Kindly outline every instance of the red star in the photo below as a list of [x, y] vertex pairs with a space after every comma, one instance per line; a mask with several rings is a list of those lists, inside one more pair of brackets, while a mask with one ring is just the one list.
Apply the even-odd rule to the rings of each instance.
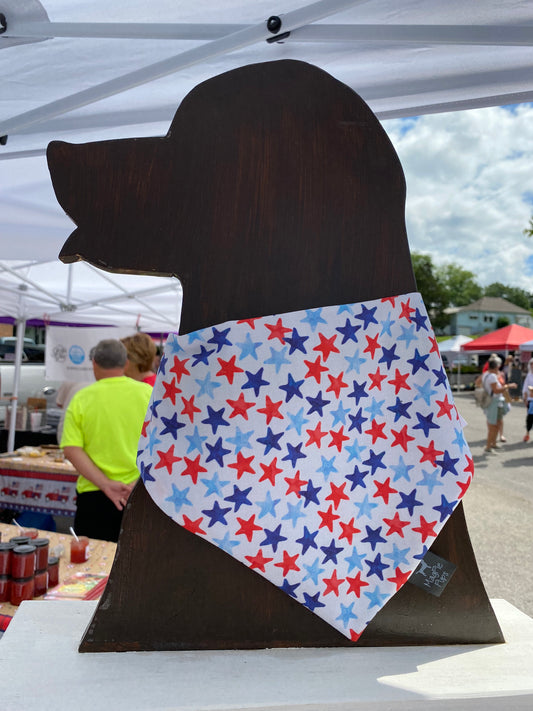
[[469, 477], [467, 481], [468, 482], [464, 482], [456, 481], [456, 482], [460, 489], [460, 493], [458, 497], [458, 499], [460, 499], [464, 496], [470, 485], [471, 481], [471, 477]]
[[342, 500], [349, 500], [349, 496], [344, 493], [344, 489], [346, 485], [345, 481], [341, 486], [337, 486], [331, 482], [330, 485], [331, 493], [325, 499], [333, 501], [333, 505], [336, 511], [339, 504]]
[[407, 446], [408, 442], [414, 440], [415, 438], [407, 434], [407, 425], [404, 425], [400, 431], [396, 431], [391, 428], [391, 431], [394, 437], [394, 441], [390, 447], [401, 446], [405, 453], [407, 450]]
[[444, 451], [436, 450], [434, 444], [434, 440], [432, 440], [428, 447], [418, 446], [417, 445], [418, 449], [422, 452], [422, 456], [419, 463], [423, 463], [424, 461], [428, 461], [434, 466], [436, 466], [436, 458], [444, 453]]
[[386, 423], [385, 422], [380, 424], [376, 420], [372, 420], [372, 427], [365, 431], [366, 434], [370, 434], [372, 437], [372, 444], [376, 444], [375, 443], [377, 439], [381, 438], [386, 440], [387, 438], [383, 431]]
[[342, 530], [342, 534], [339, 537], [339, 542], [343, 538], [347, 539], [349, 545], [353, 544], [352, 543], [352, 539], [355, 534], [360, 532], [361, 530], [356, 528], [353, 524], [354, 522], [354, 516], [348, 524], [339, 521], [339, 524]]
[[276, 456], [268, 466], [260, 462], [260, 465], [263, 470], [263, 474], [259, 481], [269, 480], [273, 487], [275, 484], [275, 479], [276, 475], [282, 472], [283, 470], [277, 467], [277, 458]]
[[333, 530], [333, 525], [334, 521], [340, 518], [340, 516], [333, 513], [333, 507], [331, 504], [326, 512], [317, 511], [322, 520], [321, 524], [319, 524], [319, 528], [326, 526], [331, 533]]
[[427, 522], [423, 516], [420, 516], [420, 526], [416, 528], [414, 526], [412, 530], [421, 534], [422, 539], [422, 543], [424, 543], [428, 537], [436, 537], [437, 533], [433, 530], [437, 522], [436, 520], [432, 522]]
[[438, 344], [435, 337], [433, 336], [428, 336], [428, 338], [432, 345], [431, 350], [430, 348], [430, 353], [434, 352], [439, 353], [439, 349]]
[[300, 555], [296, 554], [291, 556], [286, 552], [288, 551], [283, 551], [283, 562], [276, 563], [275, 566], [282, 568], [283, 576], [286, 577], [289, 571], [300, 571], [301, 569], [296, 565], [296, 561]]
[[308, 446], [312, 444], [316, 444], [319, 449], [321, 446], [321, 441], [323, 437], [327, 436], [328, 432], [321, 432], [321, 422], [320, 420], [314, 430], [312, 429], [305, 429], [309, 436], [309, 439], [304, 446]]
[[376, 492], [372, 498], [383, 497], [384, 503], [388, 505], [389, 501], [389, 495], [399, 492], [390, 487], [390, 476], [384, 482], [374, 481], [373, 482], [376, 487]]
[[236, 531], [236, 535], [245, 535], [248, 541], [251, 542], [253, 536], [256, 531], [263, 531], [262, 527], [255, 524], [255, 513], [248, 520], [238, 517], [236, 518], [240, 524], [240, 529]]
[[238, 481], [245, 472], [255, 474], [255, 470], [251, 467], [251, 463], [255, 456], [245, 457], [240, 450], [237, 454], [237, 462], [227, 465], [231, 468], [235, 468], [237, 472]]
[[401, 375], [399, 371], [400, 370], [396, 369], [395, 378], [388, 381], [389, 383], [394, 385], [395, 389], [395, 395], [398, 395], [399, 391], [403, 388], [410, 391], [411, 387], [406, 383], [409, 373]]
[[402, 309], [400, 314], [400, 318], [406, 318], [410, 323], [411, 321], [411, 313], [413, 313], [417, 310], [410, 306], [410, 299], [408, 299], [407, 302], [400, 302], [401, 304]]
[[255, 328], [255, 322], [260, 317], [255, 317], [257, 318], [251, 318], [238, 320], [237, 323], [239, 324], [243, 323], [247, 323], [251, 328], [253, 331]]
[[330, 385], [325, 392], [333, 391], [337, 399], [340, 397], [340, 393], [342, 388], [348, 387], [348, 384], [342, 380], [344, 374], [342, 371], [336, 378], [328, 374], [327, 378], [328, 377], [330, 381]]
[[232, 413], [229, 415], [230, 419], [240, 414], [246, 420], [248, 420], [248, 414], [247, 410], [252, 407], [254, 407], [256, 403], [252, 402], [246, 402], [243, 393], [241, 392], [237, 400], [226, 400], [232, 409]]
[[291, 331], [293, 329], [289, 328], [283, 327], [281, 318], [279, 318], [275, 325], [271, 325], [265, 324], [266, 328], [270, 329], [270, 335], [268, 336], [268, 340], [278, 338], [282, 344], [285, 344], [284, 334]]
[[368, 346], [364, 349], [363, 353], [369, 352], [371, 355], [372, 360], [375, 355], [376, 349], [377, 351], [381, 347], [378, 341], [379, 334], [374, 337], [371, 337], [367, 335], [366, 336]]
[[364, 628], [361, 632], [357, 632], [351, 628], [349, 629], [350, 635], [350, 640], [353, 642], [357, 642], [361, 636], [364, 630]]
[[331, 577], [329, 578], [324, 577], [323, 581], [326, 585], [324, 592], [324, 596], [332, 592], [338, 597], [339, 593], [339, 587], [344, 583], [344, 579], [338, 579], [337, 576], [336, 569], [334, 569]]
[[396, 533], [402, 537], [404, 537], [403, 530], [404, 527], [409, 525], [409, 521], [404, 521], [400, 519], [398, 511], [397, 511], [392, 519], [383, 518], [383, 521], [389, 526], [389, 530], [386, 533], [387, 536]]
[[317, 356], [316, 360], [314, 362], [310, 361], [304, 359], [304, 362], [308, 368], [308, 372], [303, 376], [306, 378], [311, 377], [315, 378], [316, 382], [320, 384], [321, 380], [321, 373], [329, 369], [321, 364], [321, 356]]
[[369, 390], [375, 387], [381, 391], [381, 383], [387, 378], [387, 374], [381, 374], [379, 366], [376, 373], [369, 373], [369, 377], [372, 381], [372, 385], [370, 386]]
[[174, 406], [176, 403], [176, 394], [182, 392], [182, 390], [176, 387], [174, 378], [170, 383], [163, 381], [163, 385], [165, 389], [165, 393], [163, 396], [164, 399], [169, 398]]
[[360, 598], [361, 588], [370, 585], [365, 581], [361, 579], [361, 572], [358, 572], [354, 578], [350, 577], [346, 577], [349, 587], [347, 592], [348, 594], [353, 592], [357, 598]]
[[143, 422], [142, 430], [141, 431], [141, 435], [142, 437], [146, 437], [147, 435], [146, 429], [150, 422], [150, 420], [147, 420]]
[[226, 361], [221, 358], [217, 358], [218, 362], [221, 367], [219, 371], [216, 374], [216, 376], [225, 376], [230, 384], [233, 384], [234, 376], [236, 373], [240, 373], [245, 372], [240, 368], [235, 365], [236, 354], [229, 359], [231, 360]]
[[439, 412], [437, 413], [437, 417], [447, 415], [451, 422], [452, 417], [450, 413], [454, 410], [454, 405], [448, 401], [448, 396], [446, 395], [443, 401], [436, 400], [436, 402], [439, 406]]
[[385, 302], [389, 301], [394, 309], [395, 305], [395, 302], [397, 297], [394, 297], [391, 296], [387, 297], [383, 297], [381, 300], [382, 303], [387, 303]]
[[283, 401], [273, 402], [270, 397], [266, 395], [265, 403], [265, 407], [257, 410], [257, 411], [266, 415], [266, 424], [269, 425], [273, 417], [283, 419], [283, 415], [279, 411], [279, 407], [282, 405]]
[[205, 531], [200, 527], [203, 520], [203, 516], [195, 520], [194, 521], [190, 519], [184, 514], [183, 517], [183, 521], [182, 525], [189, 531], [195, 534], [201, 534], [206, 535], [206, 531]]
[[338, 353], [340, 352], [338, 348], [334, 345], [337, 335], [333, 335], [328, 340], [323, 334], [319, 332], [318, 335], [320, 340], [320, 344], [312, 349], [319, 352], [320, 350], [325, 363], [331, 353], [331, 352]]
[[249, 561], [251, 570], [256, 569], [256, 568], [260, 570], [264, 573], [265, 571], [265, 564], [273, 560], [273, 558], [268, 558], [264, 557], [262, 550], [260, 549], [256, 555], [257, 556], [244, 556]]
[[295, 476], [293, 478], [287, 477], [284, 478], [288, 485], [288, 488], [285, 495], [289, 495], [291, 493], [295, 493], [299, 498], [301, 490], [309, 481], [300, 479], [300, 471], [297, 471]]
[[466, 466], [464, 471], [469, 473], [473, 478], [474, 474], [474, 463], [473, 459], [469, 456], [467, 454], [466, 458], [468, 462], [468, 466], [467, 467]]
[[189, 416], [191, 424], [193, 423], [194, 417], [194, 412], [201, 412], [201, 409], [196, 407], [194, 403], [195, 396], [194, 395], [188, 400], [183, 397], [181, 398], [184, 406], [184, 408], [180, 414]]
[[190, 376], [190, 371], [187, 370], [186, 365], [189, 359], [180, 360], [177, 356], [174, 356], [174, 366], [169, 371], [176, 374], [178, 385], [181, 381], [181, 377], [185, 374]]
[[157, 453], [159, 457], [159, 462], [155, 465], [155, 469], [166, 467], [169, 475], [172, 473], [172, 468], [174, 463], [182, 459], [174, 456], [174, 445], [171, 445], [169, 449], [165, 452], [157, 450]]
[[396, 591], [398, 591], [407, 581], [410, 576], [412, 571], [408, 571], [403, 574], [401, 570], [398, 566], [395, 570], [395, 577], [387, 578], [387, 580], [392, 582], [396, 584]]
[[181, 473], [182, 476], [190, 475], [195, 485], [197, 482], [199, 472], [207, 472], [207, 470], [199, 464], [200, 457], [199, 453], [196, 458], [192, 460], [187, 457], [183, 458], [186, 464], [186, 468]]
[[341, 426], [338, 432], [331, 430], [329, 433], [331, 437], [331, 441], [328, 445], [328, 447], [335, 446], [338, 450], [338, 452], [341, 452], [343, 446], [343, 442], [348, 440], [351, 438], [344, 435], [344, 426]]

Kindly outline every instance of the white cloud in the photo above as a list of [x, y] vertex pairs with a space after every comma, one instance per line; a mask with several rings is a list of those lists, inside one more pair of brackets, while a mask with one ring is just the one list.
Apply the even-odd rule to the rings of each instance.
[[430, 254], [436, 265], [453, 262], [473, 272], [482, 286], [497, 281], [533, 292], [533, 239], [522, 234], [533, 212], [533, 105], [527, 104], [509, 109], [498, 107], [424, 116], [415, 119], [384, 121], [383, 125], [395, 147], [403, 166], [407, 184], [406, 220], [411, 250]]

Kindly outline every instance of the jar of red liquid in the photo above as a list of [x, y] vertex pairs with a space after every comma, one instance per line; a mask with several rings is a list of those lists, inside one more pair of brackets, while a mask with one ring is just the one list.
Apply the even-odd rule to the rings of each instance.
[[11, 575], [11, 565], [12, 551], [16, 546], [16, 544], [12, 542], [7, 542], [3, 543], [0, 543], [0, 575]]
[[45, 538], [37, 538], [31, 542], [31, 545], [35, 546], [36, 550], [36, 561], [35, 566], [36, 570], [42, 571], [47, 569], [48, 564], [49, 548], [49, 539]]
[[70, 554], [71, 563], [83, 563], [89, 559], [89, 539], [84, 536], [79, 536], [78, 539], [74, 538], [71, 539], [71, 543]]
[[50, 557], [48, 561], [48, 587], [50, 588], [55, 586], [59, 584], [59, 557]]
[[35, 570], [36, 547], [32, 545], [26, 544], [17, 546], [12, 550], [11, 571], [12, 578], [23, 579], [33, 577]]
[[23, 529], [22, 534], [22, 535], [31, 539], [37, 539], [39, 535], [39, 531], [36, 529], [29, 528], [31, 529]]
[[32, 575], [31, 577], [20, 579], [12, 579], [11, 584], [10, 601], [12, 605], [17, 606], [23, 601], [33, 599], [34, 593], [34, 579]]
[[36, 570], [34, 578], [34, 596], [37, 597], [44, 595], [47, 591], [48, 587], [48, 570], [46, 569], [44, 570]]
[[6, 575], [0, 575], [0, 602], [10, 602], [11, 580], [10, 576]]

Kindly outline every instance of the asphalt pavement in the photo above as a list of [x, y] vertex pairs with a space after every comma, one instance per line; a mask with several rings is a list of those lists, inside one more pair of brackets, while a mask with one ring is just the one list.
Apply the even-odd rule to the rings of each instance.
[[483, 412], [475, 403], [473, 392], [454, 392], [454, 397], [458, 410], [467, 423], [464, 434], [472, 453], [475, 466], [474, 479], [464, 499], [464, 508], [470, 535], [483, 581], [490, 598], [503, 598], [533, 618], [533, 547], [531, 531], [533, 524], [533, 430], [531, 441], [524, 443], [526, 409], [522, 402], [513, 403], [510, 412], [504, 417], [504, 435], [507, 440], [495, 454], [484, 454], [486, 438], [486, 420]]

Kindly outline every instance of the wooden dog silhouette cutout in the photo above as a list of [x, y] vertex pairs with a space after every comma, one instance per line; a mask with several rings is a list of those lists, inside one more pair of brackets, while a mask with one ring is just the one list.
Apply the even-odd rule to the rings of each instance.
[[[404, 221], [405, 181], [398, 157], [380, 124], [358, 94], [316, 67], [295, 60], [249, 65], [210, 79], [194, 89], [181, 103], [166, 137], [118, 140], [80, 145], [52, 142], [47, 152], [56, 198], [77, 226], [59, 254], [64, 263], [83, 259], [108, 271], [178, 276], [184, 288], [181, 334], [228, 321], [355, 302], [416, 291]], [[374, 618], [356, 644], [259, 575], [214, 546], [172, 522], [153, 502], [140, 480], [128, 501], [110, 580], [80, 646], [80, 651], [172, 650], [323, 646], [491, 643], [504, 641], [481, 581], [460, 503], [430, 549], [458, 567], [440, 598], [407, 583]]]

